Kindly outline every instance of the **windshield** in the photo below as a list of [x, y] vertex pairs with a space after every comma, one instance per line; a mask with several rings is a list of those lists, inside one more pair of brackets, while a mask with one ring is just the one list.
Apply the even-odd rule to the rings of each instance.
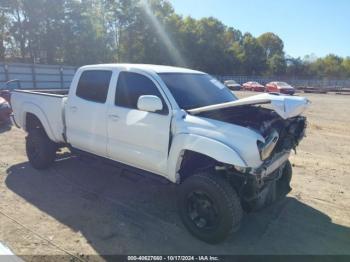
[[227, 84], [237, 84], [237, 82], [233, 80], [229, 80], [224, 82]]
[[278, 82], [277, 85], [280, 86], [284, 86], [289, 87], [290, 85], [285, 82]]
[[230, 90], [226, 87], [220, 82], [214, 78], [206, 74], [199, 74], [177, 73], [160, 73], [158, 74], [167, 86], [170, 91], [181, 109], [187, 110], [210, 105], [234, 101], [237, 99]]

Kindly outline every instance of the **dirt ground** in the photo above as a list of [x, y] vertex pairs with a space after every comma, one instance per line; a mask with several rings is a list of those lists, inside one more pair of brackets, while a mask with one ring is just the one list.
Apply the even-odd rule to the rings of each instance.
[[[94, 260], [100, 256], [113, 254], [350, 254], [350, 96], [330, 94], [326, 95], [314, 94], [306, 94], [313, 104], [306, 114], [309, 120], [307, 135], [291, 159], [294, 169], [292, 184], [293, 190], [287, 198], [260, 212], [246, 214], [239, 231], [224, 242], [217, 245], [208, 245], [192, 237], [185, 229], [179, 220], [175, 206], [175, 197], [176, 191], [173, 185], [160, 183], [149, 178], [85, 158], [69, 157], [61, 159], [49, 170], [36, 171], [28, 163], [25, 155], [24, 142], [25, 133], [14, 127], [10, 130], [4, 129], [0, 130], [0, 241], [12, 249], [12, 251], [26, 260], [31, 260], [31, 255], [70, 255], [89, 260]], [[247, 95], [239, 91], [239, 96]]]

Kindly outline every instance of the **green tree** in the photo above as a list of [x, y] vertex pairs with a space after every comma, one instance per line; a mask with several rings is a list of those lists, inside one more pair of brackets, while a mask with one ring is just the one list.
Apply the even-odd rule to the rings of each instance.
[[230, 28], [226, 28], [224, 39], [225, 37], [225, 40], [226, 48], [230, 48], [234, 43], [241, 43], [243, 37], [241, 31], [237, 30], [232, 27], [228, 27]]
[[214, 18], [210, 17], [211, 18], [204, 18], [198, 21], [198, 41], [196, 47], [200, 50], [199, 57], [197, 57], [197, 61], [199, 61], [199, 69], [210, 72], [214, 74], [218, 74], [223, 73], [223, 74], [230, 73], [232, 69], [230, 67], [228, 58], [225, 52], [225, 40], [224, 42], [225, 27], [220, 21]]
[[258, 75], [263, 73], [266, 70], [267, 64], [265, 53], [263, 48], [260, 44], [256, 38], [255, 38], [250, 34], [245, 34], [243, 38], [243, 53], [240, 55], [243, 66], [244, 64], [245, 73], [248, 74]]
[[55, 1], [51, 0], [4, 0], [0, 6], [4, 13], [5, 11], [5, 16], [8, 20], [8, 30], [15, 44], [12, 48], [18, 47], [20, 55], [24, 61], [28, 60], [34, 63], [36, 58], [40, 58], [41, 62], [47, 62], [51, 63], [55, 62], [56, 52], [62, 38], [60, 28], [64, 17], [63, 10], [63, 0], [59, 0]]
[[179, 49], [178, 44], [177, 37], [179, 29], [179, 18], [175, 13], [172, 7], [168, 1], [156, 0], [150, 0], [148, 1], [141, 1], [140, 9], [141, 17], [140, 15], [141, 20], [142, 30], [140, 33], [143, 39], [144, 50], [143, 61], [149, 61], [150, 63], [180, 65], [183, 65], [184, 61]]
[[[111, 42], [111, 46], [114, 53], [114, 59], [119, 62], [127, 60], [131, 60], [130, 59], [131, 54], [135, 54], [135, 50], [132, 50], [133, 48], [132, 44], [130, 35], [131, 33], [139, 35], [140, 31], [139, 33], [134, 30], [141, 25], [135, 26], [137, 19], [141, 16], [138, 6], [139, 0], [104, 0], [104, 11], [107, 22], [107, 29], [110, 36]], [[138, 49], [136, 53], [143, 52], [142, 46], [138, 46], [139, 50]]]
[[8, 59], [13, 61], [51, 63], [62, 63], [76, 65], [111, 62], [147, 63], [175, 65], [190, 67], [214, 74], [283, 75], [298, 77], [340, 78], [350, 77], [350, 57], [342, 58], [333, 54], [322, 58], [316, 58], [309, 56], [302, 59], [285, 56], [283, 42], [276, 34], [269, 32], [263, 34], [256, 38], [249, 33], [242, 34], [239, 30], [225, 25], [220, 21], [212, 17], [203, 18], [198, 20], [190, 17], [183, 17], [176, 14], [172, 6], [168, 0], [0, 0], [0, 60]]
[[284, 56], [280, 54], [275, 54], [270, 58], [269, 58], [267, 62], [269, 70], [269, 74], [275, 76], [280, 75], [284, 75], [286, 72], [287, 64], [286, 66], [286, 61]]
[[319, 58], [314, 62], [310, 63], [310, 66], [309, 64], [311, 74], [317, 76], [321, 78], [338, 78], [344, 75], [344, 73], [342, 65], [343, 60], [341, 57], [331, 54], [330, 54], [323, 58]]
[[294, 78], [298, 76], [300, 77], [304, 77], [307, 76], [308, 72], [307, 67], [307, 63], [300, 58], [301, 57], [295, 58], [291, 57], [287, 57], [286, 60], [286, 75]]
[[63, 51], [64, 62], [68, 64], [79, 65], [95, 63], [104, 63], [113, 61], [113, 57], [112, 48], [110, 47], [108, 35], [106, 33], [106, 25], [102, 15], [103, 11], [103, 7], [100, 1], [96, 0], [85, 1], [80, 2], [78, 1], [67, 1], [65, 8], [65, 21], [63, 31], [64, 53]]
[[60, 57], [60, 52], [62, 48], [62, 37], [63, 33], [62, 31], [64, 16], [64, 0], [58, 0], [54, 1], [50, 0], [22, 0], [23, 6], [23, 12], [25, 15], [25, 26], [28, 42], [28, 50], [32, 60], [36, 59], [43, 63], [57, 63]]
[[5, 53], [6, 49], [5, 49], [7, 34], [8, 19], [6, 15], [5, 10], [6, 9], [2, 8], [0, 10], [0, 59], [3, 60], [5, 59]]
[[245, 74], [245, 64], [244, 66], [245, 60], [245, 55], [243, 46], [239, 43], [241, 42], [234, 42], [230, 48], [228, 49], [228, 53], [231, 59], [231, 63], [233, 68], [231, 73], [234, 74]]
[[[9, 31], [14, 41], [13, 49], [18, 49], [20, 55], [23, 60], [26, 58], [26, 46], [27, 48], [26, 41], [27, 43], [25, 24], [25, 16], [22, 1], [16, 0], [10, 1], [12, 0], [4, 0], [0, 6], [2, 10], [5, 10], [5, 16], [7, 16], [10, 22]], [[15, 56], [17, 50], [12, 52]]]
[[198, 58], [201, 56], [201, 50], [198, 48], [193, 48], [198, 45], [197, 44], [199, 41], [199, 37], [200, 39], [198, 24], [197, 20], [194, 19], [190, 17], [185, 17], [180, 24], [179, 29], [179, 47], [183, 56], [186, 57], [187, 62], [187, 66], [199, 69], [201, 66]]
[[284, 74], [286, 70], [286, 63], [284, 55], [284, 50], [283, 52], [284, 46], [283, 41], [276, 35], [274, 33], [268, 32], [259, 36], [257, 39], [260, 44], [263, 48], [265, 53], [268, 67], [267, 72], [268, 75]]
[[346, 59], [345, 57], [342, 63], [343, 70], [344, 72], [344, 76], [348, 78], [350, 78], [350, 57], [346, 57]]
[[266, 56], [267, 59], [271, 58], [275, 55], [283, 56], [284, 54], [284, 50], [283, 52], [284, 46], [283, 42], [276, 34], [269, 32], [268, 32], [259, 36], [257, 39], [263, 48], [265, 52]]

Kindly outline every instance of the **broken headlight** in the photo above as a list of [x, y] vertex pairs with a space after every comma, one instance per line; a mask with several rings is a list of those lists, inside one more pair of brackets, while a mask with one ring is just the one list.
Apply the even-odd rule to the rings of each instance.
[[278, 133], [274, 128], [270, 135], [266, 138], [265, 143], [260, 142], [262, 141], [257, 141], [257, 144], [259, 151], [261, 159], [261, 160], [265, 160], [270, 156], [278, 141], [279, 137], [279, 135]]

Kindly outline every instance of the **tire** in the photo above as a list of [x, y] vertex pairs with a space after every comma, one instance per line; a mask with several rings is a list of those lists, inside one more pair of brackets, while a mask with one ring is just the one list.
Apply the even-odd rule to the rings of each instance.
[[283, 197], [287, 195], [291, 190], [290, 184], [292, 177], [292, 166], [289, 160], [286, 163], [282, 172], [282, 174], [281, 178], [277, 181], [276, 185], [277, 195], [279, 197]]
[[240, 202], [238, 195], [228, 182], [218, 175], [207, 172], [201, 172], [193, 175], [184, 181], [180, 186], [178, 194], [178, 206], [180, 217], [188, 231], [193, 235], [199, 239], [208, 243], [213, 244], [223, 241], [230, 233], [239, 229], [243, 211]]
[[57, 147], [55, 143], [51, 141], [43, 129], [34, 129], [30, 130], [26, 138], [26, 153], [30, 163], [34, 168], [39, 170], [48, 168], [55, 160]]

